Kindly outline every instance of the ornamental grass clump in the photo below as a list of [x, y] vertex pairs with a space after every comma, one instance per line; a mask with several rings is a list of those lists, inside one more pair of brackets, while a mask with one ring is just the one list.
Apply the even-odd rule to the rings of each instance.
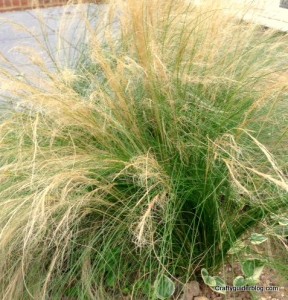
[[1, 69], [1, 85], [17, 105], [1, 123], [0, 140], [0, 299], [122, 299], [127, 295], [132, 299], [158, 299], [155, 283], [162, 276], [180, 284], [199, 276], [203, 267], [214, 273], [225, 261], [229, 249], [247, 232], [271, 216], [287, 212], [287, 136], [288, 96], [287, 73], [288, 62], [287, 35], [263, 29], [235, 18], [217, 1], [197, 6], [185, 1], [149, 0], [111, 2], [104, 16], [101, 31], [83, 19], [89, 38], [75, 69], [57, 66], [58, 72], [52, 71], [37, 59], [37, 66], [42, 73], [41, 85], [33, 84], [30, 78], [17, 78], [7, 70]]

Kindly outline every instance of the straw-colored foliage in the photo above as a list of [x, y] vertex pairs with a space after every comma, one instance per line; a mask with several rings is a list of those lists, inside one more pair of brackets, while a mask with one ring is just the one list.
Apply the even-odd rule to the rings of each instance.
[[227, 11], [219, 1], [207, 1], [199, 6], [181, 0], [128, 0], [112, 2], [103, 16], [104, 27], [95, 28], [85, 19], [89, 41], [76, 69], [58, 66], [59, 72], [49, 70], [35, 53], [32, 59], [39, 69], [40, 84], [33, 84], [33, 79], [16, 77], [8, 70], [1, 69], [1, 88], [15, 100], [15, 108], [1, 124], [0, 141], [0, 298], [12, 300], [21, 299], [121, 299], [128, 294], [134, 299], [155, 299], [153, 283], [159, 273], [183, 283], [199, 273], [201, 267], [213, 270], [220, 266], [234, 242], [265, 218], [287, 210], [287, 142], [288, 92], [287, 69], [288, 65], [287, 36], [240, 21]]

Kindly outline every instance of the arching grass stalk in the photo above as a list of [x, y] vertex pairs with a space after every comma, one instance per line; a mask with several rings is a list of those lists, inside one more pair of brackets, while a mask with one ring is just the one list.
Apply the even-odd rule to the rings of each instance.
[[213, 271], [225, 261], [228, 251], [242, 235], [268, 217], [287, 210], [287, 151], [283, 146], [287, 141], [287, 83], [285, 79], [287, 74], [287, 36], [240, 22], [229, 15], [220, 3], [195, 6], [184, 1], [112, 1], [105, 19], [107, 23], [105, 31], [100, 33], [86, 22], [89, 42], [77, 69], [63, 69], [58, 73], [51, 72], [43, 65], [38, 66], [45, 75], [41, 87], [9, 74], [8, 70], [1, 70], [2, 86], [17, 99], [21, 109], [16, 110], [1, 124], [0, 141], [0, 250], [0, 289], [1, 299], [112, 299], [122, 299], [126, 294], [135, 299], [155, 299], [154, 283], [159, 274], [164, 274], [176, 282], [182, 283], [200, 274], [201, 267]]

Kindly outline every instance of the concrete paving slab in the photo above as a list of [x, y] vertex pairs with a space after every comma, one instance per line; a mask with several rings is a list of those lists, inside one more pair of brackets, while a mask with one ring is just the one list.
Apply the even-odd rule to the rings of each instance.
[[[287, 6], [282, 5], [280, 8], [280, 4], [282, 1], [286, 1], [288, 6], [288, 0], [227, 0], [223, 0], [220, 6], [228, 12], [226, 13], [232, 14], [238, 18], [243, 20], [271, 28], [281, 31], [288, 32], [288, 10]], [[198, 5], [202, 6], [204, 0], [186, 0]]]
[[[9, 67], [9, 60], [14, 66], [10, 67], [15, 76], [28, 76], [29, 74], [38, 75], [39, 72], [27, 56], [23, 54], [23, 50], [29, 52], [28, 48], [34, 49], [35, 53], [38, 53], [52, 71], [55, 66], [55, 61], [63, 66], [72, 67], [76, 63], [79, 56], [79, 49], [86, 44], [88, 36], [83, 18], [85, 16], [96, 26], [100, 26], [99, 22], [99, 14], [104, 13], [108, 5], [82, 4], [62, 7], [54, 7], [43, 9], [0, 13], [0, 52], [8, 61], [0, 60], [0, 67], [5, 66]], [[266, 26], [281, 30], [288, 31], [288, 9], [284, 8], [280, 8], [280, 0], [228, 0], [226, 5], [236, 12], [240, 18]], [[202, 0], [193, 0], [200, 5]], [[22, 47], [22, 51], [18, 50]]]
[[[80, 56], [81, 47], [85, 47], [88, 37], [86, 30], [85, 17], [94, 26], [99, 26], [99, 15], [105, 12], [107, 5], [83, 4], [60, 7], [54, 7], [43, 9], [0, 13], [0, 68], [4, 68], [9, 69], [9, 72], [15, 76], [37, 78], [41, 77], [41, 73], [33, 61], [40, 57], [51, 71], [57, 69], [57, 65], [72, 67]], [[7, 93], [1, 87], [0, 81], [0, 101], [7, 98]]]
[[86, 27], [83, 20], [83, 15], [87, 16], [96, 26], [97, 20], [97, 13], [103, 10], [103, 5], [75, 5], [66, 7], [56, 7], [38, 10], [32, 10], [4, 13], [0, 15], [0, 52], [4, 54], [7, 58], [17, 64], [24, 64], [29, 63], [19, 54], [15, 55], [17, 48], [31, 47], [38, 51], [55, 53], [69, 48], [74, 49], [73, 45], [84, 43], [87, 36], [85, 29]]
[[[43, 58], [47, 64], [53, 65], [53, 59], [56, 59], [64, 64], [68, 64], [76, 60], [77, 54], [77, 47], [79, 50], [79, 45], [84, 44], [87, 37], [83, 20], [83, 15], [87, 15], [90, 20], [94, 19], [94, 23], [97, 24], [97, 14], [104, 11], [107, 6], [103, 5], [82, 4], [63, 7], [55, 7], [37, 10], [32, 10], [0, 13], [0, 52], [10, 61], [19, 66], [29, 65], [32, 63], [17, 49], [30, 47], [36, 50]], [[284, 8], [280, 8], [280, 0], [233, 0], [225, 2], [229, 7], [238, 11], [238, 16], [245, 20], [254, 22], [277, 29], [288, 31], [288, 9]], [[201, 4], [201, 0], [194, 0], [195, 3]]]
[[[247, 9], [243, 16], [243, 19], [250, 22], [253, 22], [260, 25], [275, 29], [281, 31], [288, 32], [288, 9], [280, 6], [280, 0], [271, 0], [251, 1], [244, 0], [246, 1]], [[238, 0], [238, 2], [240, 1], [242, 0]]]

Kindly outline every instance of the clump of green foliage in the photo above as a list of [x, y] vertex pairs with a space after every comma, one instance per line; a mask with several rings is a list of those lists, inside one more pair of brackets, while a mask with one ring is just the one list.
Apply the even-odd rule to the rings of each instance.
[[135, 299], [157, 299], [164, 282], [174, 292], [171, 281], [182, 283], [200, 275], [202, 267], [212, 273], [222, 265], [235, 242], [269, 216], [287, 211], [287, 150], [283, 147], [287, 142], [287, 76], [288, 53], [283, 50], [288, 35], [276, 35], [270, 30], [263, 31], [254, 25], [243, 23], [228, 14], [219, 1], [196, 6], [183, 1], [149, 0], [111, 2], [104, 21], [106, 25], [103, 33], [87, 23], [89, 43], [76, 69], [63, 69], [56, 73], [51, 72], [41, 63], [39, 67], [45, 75], [40, 86], [1, 70], [3, 85], [17, 99], [20, 109], [15, 110], [1, 125], [0, 140], [0, 270], [0, 299], [122, 299], [126, 294]]

